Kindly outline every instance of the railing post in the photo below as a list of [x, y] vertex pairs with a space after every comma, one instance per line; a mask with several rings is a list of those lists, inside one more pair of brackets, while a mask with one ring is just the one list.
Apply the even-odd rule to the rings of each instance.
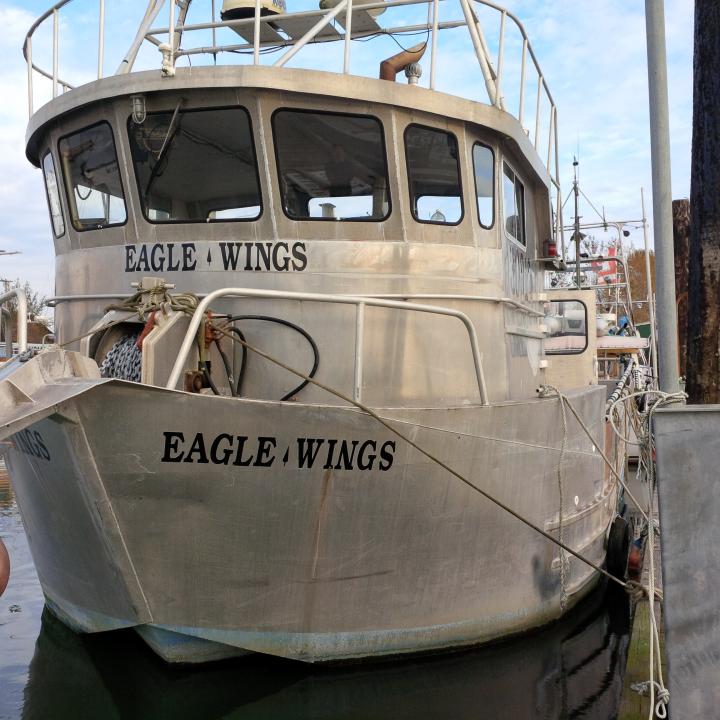
[[535, 134], [534, 139], [534, 146], [537, 151], [538, 146], [540, 127], [540, 115], [541, 101], [542, 85], [543, 79], [542, 74], [538, 71], [538, 86], [537, 91], [536, 114]]
[[555, 119], [555, 107], [554, 104], [551, 108], [550, 121], [548, 143], [547, 163], [546, 168], [547, 166], [548, 173], [552, 175], [551, 170], [551, 160], [552, 154], [554, 133]]
[[433, 9], [431, 57], [430, 77], [430, 81], [429, 85], [431, 90], [435, 90], [436, 68], [436, 56], [439, 19], [439, 0], [433, 0]]
[[53, 11], [53, 76], [52, 80], [53, 98], [57, 97], [58, 91], [58, 76], [59, 54], [59, 12], [56, 7]]
[[170, 4], [169, 29], [168, 45], [170, 46], [171, 54], [171, 61], [174, 68], [175, 61], [175, 0], [169, 0]]
[[99, 7], [99, 36], [98, 59], [98, 79], [103, 78], [104, 64], [104, 51], [105, 29], [105, 0], [100, 0]]
[[527, 38], [523, 38], [523, 45], [521, 61], [521, 69], [520, 90], [519, 107], [518, 118], [521, 128], [523, 124], [525, 93], [526, 71], [526, 66], [528, 42]]
[[260, 27], [261, 5], [260, 0], [255, 0], [254, 19], [253, 46], [253, 61], [254, 65], [258, 65], [260, 56]]
[[350, 50], [352, 35], [352, 10], [353, 0], [347, 0], [346, 10], [345, 27], [344, 52], [344, 59], [343, 74], [349, 74], [350, 60]]
[[15, 288], [0, 295], [0, 306], [4, 306], [7, 301], [14, 297], [17, 299], [17, 339], [19, 352], [22, 353], [27, 350], [27, 298], [23, 289], [19, 288]]
[[[213, 25], [216, 21], [216, 0], [211, 0], [211, 9], [212, 19]], [[217, 47], [216, 36], [216, 28], [213, 26], [212, 31], [212, 42], [213, 48]], [[216, 60], [217, 55], [214, 55]]]
[[560, 257], [564, 262], [565, 256], [565, 245], [562, 202], [562, 196], [560, 180], [560, 173], [558, 134], [557, 109], [555, 109], [555, 119], [554, 134], [555, 140], [554, 144], [555, 156], [555, 183], [557, 190], [557, 205], [556, 214], [558, 227], [556, 237], [559, 233], [561, 245], [561, 252]]
[[365, 303], [358, 303], [356, 306], [356, 321], [355, 344], [354, 392], [353, 393], [353, 399], [358, 402], [362, 401], [363, 360], [364, 346], [364, 327]]
[[505, 28], [506, 18], [506, 13], [504, 10], [501, 15], [500, 31], [499, 36], [498, 61], [498, 67], [496, 77], [496, 106], [502, 109], [502, 83], [504, 59]]
[[496, 91], [497, 87], [489, 66], [487, 54], [485, 52], [475, 20], [474, 15], [470, 6], [468, 0], [459, 0], [464, 14], [466, 25], [470, 34], [479, 64], [485, 81], [486, 87], [491, 104], [495, 104], [497, 95]]
[[34, 106], [33, 71], [32, 41], [32, 37], [28, 36], [26, 44], [27, 70], [28, 74], [28, 101], [29, 117], [33, 115]]

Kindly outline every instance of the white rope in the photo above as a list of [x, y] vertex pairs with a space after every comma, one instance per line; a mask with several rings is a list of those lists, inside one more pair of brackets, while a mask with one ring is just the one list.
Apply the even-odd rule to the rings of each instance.
[[[572, 413], [580, 426], [593, 445], [598, 451], [612, 474], [647, 522], [648, 519], [644, 508], [634, 496], [620, 475], [603, 450], [603, 446], [593, 438], [592, 433], [573, 406], [566, 395], [559, 393], [567, 407]], [[540, 387], [538, 391], [542, 397], [547, 397], [547, 390], [557, 394], [560, 391], [547, 385]]]
[[[654, 711], [656, 717], [664, 720], [667, 716], [667, 705], [669, 701], [669, 691], [659, 683], [652, 681], [644, 681], [637, 683], [631, 684], [630, 688], [642, 696], [649, 695], [657, 691], [658, 700], [653, 706], [651, 698], [651, 712]], [[653, 717], [651, 714], [651, 720]]]
[[[659, 532], [655, 517], [655, 465], [653, 455], [652, 419], [656, 410], [671, 404], [685, 401], [686, 397], [685, 393], [667, 393], [657, 390], [645, 390], [629, 394], [615, 401], [608, 412], [608, 418], [617, 437], [623, 441], [638, 445], [640, 449], [640, 459], [638, 473], [645, 476], [647, 496], [647, 536], [646, 553], [649, 552], [647, 595], [650, 624], [649, 651], [649, 681], [632, 685], [632, 689], [642, 694], [648, 694], [650, 698], [649, 720], [657, 717], [663, 719], [667, 717], [667, 706], [669, 699], [669, 692], [664, 683], [658, 626], [655, 610], [656, 598], [661, 597], [656, 587], [655, 552], [655, 539]], [[633, 423], [637, 438], [636, 443], [623, 435], [614, 423], [620, 403], [626, 415], [638, 421]], [[626, 402], [642, 396], [658, 398], [643, 414], [638, 411], [635, 403], [630, 404], [631, 413]]]

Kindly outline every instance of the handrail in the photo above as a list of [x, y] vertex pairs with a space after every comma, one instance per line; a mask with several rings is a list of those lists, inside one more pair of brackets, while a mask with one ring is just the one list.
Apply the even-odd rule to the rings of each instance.
[[[459, 294], [405, 293], [396, 293], [394, 294], [364, 294], [354, 296], [360, 298], [376, 299], [427, 300], [446, 300], [473, 301], [508, 305], [527, 314], [539, 317], [544, 317], [544, 313], [538, 311], [511, 298], [490, 296], [482, 296]], [[105, 293], [103, 294], [86, 294], [55, 296], [48, 299], [46, 303], [50, 308], [66, 302], [81, 302], [103, 300], [125, 299], [132, 297], [132, 293]], [[204, 298], [207, 294], [195, 294], [200, 298]]]
[[360, 400], [362, 369], [362, 331], [365, 306], [407, 310], [454, 317], [462, 322], [468, 334], [481, 402], [484, 406], [489, 404], [478, 340], [473, 323], [465, 313], [442, 307], [359, 296], [290, 292], [244, 288], [222, 288], [209, 293], [199, 304], [192, 317], [166, 387], [174, 390], [179, 381], [190, 350], [197, 336], [200, 325], [212, 303], [222, 297], [240, 297], [291, 300], [355, 305], [357, 309], [356, 321], [355, 372], [355, 380], [353, 394], [355, 400]]
[[[223, 21], [215, 17], [215, 2], [211, 3], [212, 13], [210, 22], [184, 23], [192, 0], [148, 0], [148, 5], [133, 42], [117, 68], [116, 74], [132, 73], [142, 44], [148, 42], [162, 53], [162, 74], [172, 77], [178, 58], [202, 55], [211, 56], [215, 63], [219, 53], [235, 53], [236, 59], [244, 53], [253, 65], [267, 64], [260, 51], [286, 51], [271, 64], [281, 68], [307, 45], [328, 42], [342, 42], [344, 46], [340, 73], [350, 75], [352, 40], [414, 32], [427, 32], [431, 45], [429, 90], [437, 90], [438, 37], [441, 31], [465, 26], [475, 54], [490, 104], [511, 114], [524, 126], [528, 88], [534, 78], [528, 76], [528, 68], [537, 74], [535, 117], [528, 134], [541, 162], [550, 175], [556, 210], [552, 232], [560, 242], [564, 256], [565, 249], [559, 163], [557, 107], [526, 30], [516, 15], [491, 0], [459, 0], [460, 14], [457, 18], [444, 17], [440, 23], [440, 3], [447, 0], [377, 0], [370, 2], [343, 0], [330, 8], [277, 15], [261, 15], [260, 0], [255, 1], [255, 13], [247, 18]], [[59, 14], [72, 0], [59, 0], [33, 23], [27, 34], [23, 48], [28, 70], [28, 106], [32, 116], [34, 103], [33, 78], [35, 73], [52, 81], [52, 96], [56, 97], [60, 91], [72, 90], [71, 78], [61, 78], [59, 64]], [[379, 26], [373, 19], [372, 10], [417, 6], [428, 6], [427, 21], [416, 25]], [[53, 71], [41, 68], [33, 60], [33, 38], [37, 29], [51, 18], [53, 22], [52, 45]], [[493, 59], [478, 13], [480, 7], [489, 8], [499, 15], [497, 54]], [[517, 110], [508, 108], [503, 92], [506, 68], [515, 64], [521, 67]], [[106, 0], [84, 0], [98, 3], [97, 78], [102, 78], [105, 55]], [[508, 27], [511, 23], [523, 40], [517, 63], [510, 62], [506, 56]], [[181, 47], [181, 42], [193, 32], [212, 30], [212, 46]], [[216, 31], [229, 28], [237, 31], [246, 42], [218, 44]], [[163, 8], [169, 7], [168, 26], [151, 27]], [[296, 30], [283, 29], [283, 22], [289, 29], [291, 22]]]
[[399, 293], [397, 294], [375, 294], [363, 295], [362, 297], [386, 299], [391, 299], [400, 298], [404, 300], [458, 300], [465, 301], [469, 300], [482, 302], [508, 305], [527, 314], [543, 318], [545, 314], [530, 307], [511, 298], [490, 296], [481, 296], [458, 294], [407, 293]]
[[0, 295], [0, 307], [13, 298], [17, 298], [17, 339], [19, 352], [22, 353], [27, 350], [27, 299], [25, 291], [21, 288], [14, 288]]

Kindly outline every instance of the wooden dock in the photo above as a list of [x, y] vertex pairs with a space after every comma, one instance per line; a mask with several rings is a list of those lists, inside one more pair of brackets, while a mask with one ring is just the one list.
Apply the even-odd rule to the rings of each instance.
[[[645, 598], [636, 604], [634, 615], [624, 683], [622, 701], [617, 720], [648, 720], [650, 709], [649, 697], [633, 690], [632, 685], [649, 680], [650, 641], [650, 623], [649, 600]], [[660, 602], [655, 601], [655, 614], [658, 624], [662, 662], [662, 672], [667, 687], [668, 673], [667, 662], [664, 650], [664, 628], [662, 606]], [[653, 548], [657, 587], [662, 589], [662, 575], [659, 536], [656, 535], [655, 547]], [[644, 586], [648, 583], [648, 565], [647, 550], [642, 576]]]

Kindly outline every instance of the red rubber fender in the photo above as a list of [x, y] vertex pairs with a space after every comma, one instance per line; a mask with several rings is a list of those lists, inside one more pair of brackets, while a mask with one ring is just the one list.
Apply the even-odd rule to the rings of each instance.
[[10, 570], [10, 558], [6, 547], [0, 538], [0, 596], [2, 596], [9, 582]]

